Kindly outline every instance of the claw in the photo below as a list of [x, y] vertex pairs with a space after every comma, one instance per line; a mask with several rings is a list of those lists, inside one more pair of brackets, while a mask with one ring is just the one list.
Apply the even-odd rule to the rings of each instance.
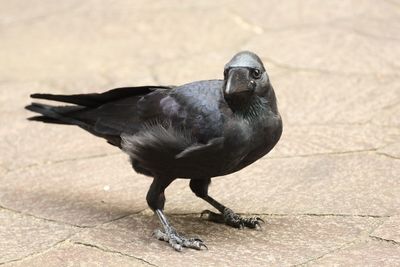
[[205, 247], [208, 251], [208, 248], [204, 243], [200, 243], [200, 250], [202, 246]]
[[230, 209], [226, 208], [222, 214], [220, 213], [216, 213], [209, 210], [205, 210], [201, 213], [200, 217], [216, 223], [224, 223], [235, 228], [242, 229], [246, 227], [253, 228], [253, 229], [262, 230], [261, 223], [265, 223], [263, 219], [259, 217], [244, 218], [235, 213]]
[[265, 222], [262, 218], [258, 217], [256, 217], [257, 222], [258, 221], [261, 221], [262, 223], [266, 223]]
[[202, 246], [204, 246], [207, 250], [208, 248], [207, 247], [200, 238], [185, 238], [185, 237], [178, 234], [175, 230], [171, 228], [171, 231], [165, 232], [162, 231], [158, 229], [153, 232], [152, 235], [153, 236], [159, 240], [165, 241], [169, 243], [174, 250], [181, 252], [183, 249], [183, 247], [191, 248], [199, 250], [201, 250]]

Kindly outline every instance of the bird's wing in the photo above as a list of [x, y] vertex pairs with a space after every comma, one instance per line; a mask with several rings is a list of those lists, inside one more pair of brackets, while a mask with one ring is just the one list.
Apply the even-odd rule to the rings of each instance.
[[[144, 119], [139, 115], [145, 111], [147, 117], [156, 117], [162, 113], [158, 107], [157, 102], [170, 91], [173, 87], [153, 86], [145, 86], [141, 87], [132, 87], [118, 88], [102, 93], [67, 95], [39, 94], [34, 94], [30, 96], [33, 98], [50, 100], [74, 104], [78, 106], [53, 106], [36, 103], [27, 106], [26, 109], [42, 114], [31, 119], [45, 122], [67, 124], [75, 124], [96, 135], [105, 138], [111, 143], [118, 146], [120, 145], [120, 134], [124, 132], [129, 133], [134, 133], [139, 129]], [[145, 107], [139, 103], [144, 98], [149, 99]]]
[[[189, 131], [191, 136], [195, 138], [200, 143], [204, 144], [214, 138], [221, 137], [222, 135], [224, 119], [224, 114], [221, 109], [221, 106], [224, 102], [221, 92], [223, 81], [219, 80], [210, 80], [208, 81], [201, 81], [188, 84], [177, 88], [171, 92], [169, 101], [165, 100], [166, 107], [165, 110], [176, 111], [177, 117], [175, 120], [177, 126], [181, 126], [185, 131]], [[172, 109], [168, 107], [173, 107]]]
[[[155, 96], [153, 93], [142, 97], [137, 103], [137, 109], [140, 120], [142, 121], [141, 130], [135, 134], [122, 133], [122, 148], [130, 154], [133, 158], [140, 159], [141, 162], [151, 162], [154, 157], [159, 158], [161, 162], [168, 162], [172, 159], [176, 159], [187, 160], [196, 157], [201, 157], [208, 158], [211, 151], [217, 152], [223, 143], [223, 132], [224, 116], [220, 109], [221, 94], [220, 90], [222, 85], [221, 81], [201, 81], [179, 87], [159, 96]], [[157, 114], [157, 121], [154, 121], [154, 114]]]
[[185, 158], [187, 159], [204, 157], [204, 155], [208, 155], [218, 151], [223, 146], [224, 138], [222, 137], [216, 137], [218, 138], [213, 138], [210, 140], [205, 144], [196, 143], [188, 147], [174, 157], [177, 159], [181, 159]]
[[168, 90], [164, 89], [157, 89], [144, 95], [131, 96], [122, 98], [115, 101], [107, 102], [97, 107], [83, 110], [72, 115], [92, 125], [95, 133], [99, 135], [109, 135], [119, 137], [122, 133], [133, 134], [139, 131], [146, 122], [160, 119], [166, 117], [160, 105], [160, 101], [164, 98], [168, 96]]

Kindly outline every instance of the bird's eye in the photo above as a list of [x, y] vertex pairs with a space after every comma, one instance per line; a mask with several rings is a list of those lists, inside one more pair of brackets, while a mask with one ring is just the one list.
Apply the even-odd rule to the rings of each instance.
[[252, 72], [252, 74], [253, 78], [258, 79], [261, 77], [261, 70], [257, 69], [253, 69]]

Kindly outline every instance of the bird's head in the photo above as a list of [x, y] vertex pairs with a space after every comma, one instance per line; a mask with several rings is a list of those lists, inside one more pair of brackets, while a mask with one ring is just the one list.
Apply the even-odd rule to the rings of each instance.
[[255, 53], [247, 51], [238, 52], [225, 66], [224, 71], [224, 84], [223, 91], [225, 99], [229, 102], [231, 101], [236, 102], [246, 102], [254, 96], [258, 95], [262, 96], [266, 94], [269, 87], [269, 79], [261, 60]]

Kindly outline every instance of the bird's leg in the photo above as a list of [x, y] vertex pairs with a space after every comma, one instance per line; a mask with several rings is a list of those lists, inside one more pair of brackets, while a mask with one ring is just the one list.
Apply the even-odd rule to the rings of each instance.
[[208, 189], [211, 179], [191, 179], [190, 183], [190, 187], [195, 194], [206, 201], [219, 211], [221, 213], [216, 213], [209, 210], [203, 211], [201, 215], [211, 221], [219, 223], [224, 223], [230, 226], [241, 229], [245, 227], [254, 228], [260, 228], [260, 223], [264, 221], [260, 217], [244, 218], [234, 212], [208, 195]]
[[163, 211], [165, 200], [164, 190], [174, 179], [169, 179], [155, 178], [152, 183], [146, 197], [148, 204], [153, 211], [157, 214], [163, 227], [163, 230], [158, 229], [153, 232], [153, 236], [160, 240], [168, 242], [175, 250], [180, 251], [182, 250], [182, 247], [186, 247], [200, 250], [202, 246], [203, 247], [207, 248], [203, 241], [197, 238], [187, 238], [179, 234], [171, 225], [168, 221]]
[[221, 204], [211, 197], [207, 195], [207, 196], [201, 198], [210, 203], [214, 207], [222, 213], [216, 213], [209, 210], [203, 211], [201, 215], [211, 221], [219, 223], [224, 223], [230, 226], [237, 228], [243, 229], [244, 227], [253, 228], [260, 228], [260, 223], [264, 221], [261, 218], [257, 217], [244, 218], [237, 214], [232, 210], [228, 208]]

